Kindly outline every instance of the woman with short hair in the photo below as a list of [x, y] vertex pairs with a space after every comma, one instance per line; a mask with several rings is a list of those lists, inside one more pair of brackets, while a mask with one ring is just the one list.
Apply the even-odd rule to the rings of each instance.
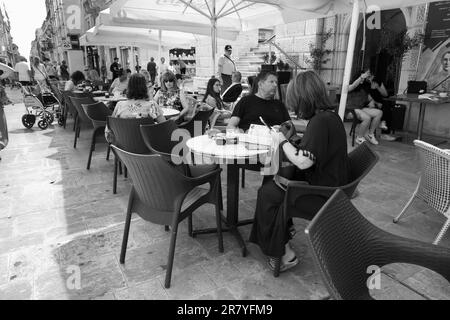
[[[295, 266], [299, 261], [289, 244], [293, 232], [292, 221], [287, 219], [283, 213], [283, 204], [287, 185], [289, 180], [303, 181], [311, 185], [335, 187], [347, 184], [349, 179], [346, 132], [339, 116], [333, 111], [334, 107], [329, 101], [325, 84], [315, 72], [309, 71], [299, 74], [289, 85], [287, 91], [287, 104], [300, 117], [309, 121], [305, 134], [301, 140], [295, 135], [295, 129], [293, 125], [288, 126], [282, 125], [280, 132], [271, 131], [274, 144], [279, 145], [280, 159], [282, 166], [273, 180], [268, 181], [259, 189], [255, 214], [255, 218], [251, 234], [250, 241], [256, 243], [268, 257], [269, 267], [273, 270], [275, 266], [275, 257], [282, 257], [280, 270], [284, 271]], [[324, 202], [321, 198], [311, 197], [305, 198], [301, 197], [296, 201], [295, 208], [302, 218], [311, 220]]]
[[82, 84], [85, 79], [84, 73], [80, 71], [76, 71], [72, 73], [70, 80], [67, 81], [65, 85], [65, 91], [73, 91], [77, 89], [77, 86]]

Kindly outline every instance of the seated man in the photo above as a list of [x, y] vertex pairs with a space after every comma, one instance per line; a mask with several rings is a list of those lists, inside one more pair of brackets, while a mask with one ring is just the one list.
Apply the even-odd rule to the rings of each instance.
[[261, 118], [270, 126], [279, 125], [291, 119], [285, 105], [280, 101], [274, 99], [278, 86], [277, 75], [273, 72], [263, 72], [258, 75], [257, 88], [257, 92], [253, 94], [244, 97], [239, 101], [234, 110], [228, 124], [228, 129], [239, 129], [245, 132], [249, 129], [251, 124], [263, 125], [260, 119]]
[[243, 89], [241, 82], [242, 78], [241, 73], [237, 71], [236, 71], [232, 73], [232, 83], [222, 94], [222, 99], [225, 105], [226, 104], [231, 104], [237, 101], [241, 94]]

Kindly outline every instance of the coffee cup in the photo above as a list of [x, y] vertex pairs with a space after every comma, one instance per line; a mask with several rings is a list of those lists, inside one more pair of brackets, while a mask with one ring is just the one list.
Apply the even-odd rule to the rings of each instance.
[[440, 91], [439, 96], [444, 98], [448, 96], [448, 93], [446, 92], [441, 92]]

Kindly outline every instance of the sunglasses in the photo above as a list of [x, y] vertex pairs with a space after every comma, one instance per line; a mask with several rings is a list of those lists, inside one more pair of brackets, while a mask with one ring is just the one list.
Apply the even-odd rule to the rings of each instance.
[[170, 82], [171, 82], [171, 83], [175, 81], [172, 79], [167, 79], [169, 80], [164, 80], [165, 83]]

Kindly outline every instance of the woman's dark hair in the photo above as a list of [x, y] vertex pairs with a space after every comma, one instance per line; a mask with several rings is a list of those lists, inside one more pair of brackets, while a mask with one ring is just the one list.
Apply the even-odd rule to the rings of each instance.
[[301, 73], [289, 83], [286, 96], [286, 104], [291, 109], [301, 118], [308, 120], [312, 118], [318, 111], [329, 110], [334, 109], [329, 99], [325, 83], [323, 81], [314, 71], [307, 71]]
[[222, 109], [223, 105], [223, 103], [219, 93], [216, 93], [214, 90], [214, 86], [218, 81], [220, 84], [220, 80], [214, 77], [212, 77], [208, 82], [206, 92], [203, 99], [203, 102], [206, 102], [207, 97], [209, 96], [213, 97], [216, 101], [216, 104], [218, 109]]
[[77, 85], [81, 82], [85, 80], [85, 76], [84, 76], [83, 72], [79, 71], [74, 71], [71, 76], [71, 79], [74, 84]]
[[131, 76], [128, 83], [127, 92], [127, 98], [130, 99], [142, 100], [146, 100], [149, 98], [148, 93], [145, 76], [141, 74], [137, 73], [136, 73], [132, 75]]
[[175, 76], [172, 72], [168, 71], [164, 73], [161, 78], [161, 88], [162, 92], [167, 92], [168, 90], [165, 84], [166, 81], [172, 81], [173, 83], [173, 88], [176, 92], [178, 89], [177, 80]]

